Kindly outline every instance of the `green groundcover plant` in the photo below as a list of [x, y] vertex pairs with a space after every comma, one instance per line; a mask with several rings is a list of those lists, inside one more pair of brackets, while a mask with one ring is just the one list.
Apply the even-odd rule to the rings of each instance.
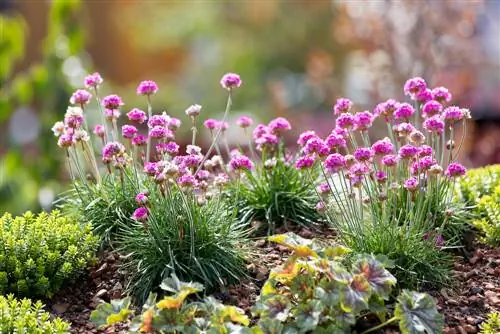
[[479, 332], [482, 334], [496, 334], [500, 332], [500, 313], [496, 312], [491, 312], [493, 313], [488, 314], [487, 320], [483, 323], [480, 326], [481, 331]]
[[92, 233], [91, 225], [81, 225], [71, 218], [63, 216], [56, 210], [51, 213], [41, 213], [37, 215], [27, 211], [23, 216], [13, 217], [7, 213], [0, 218], [0, 266], [0, 294], [13, 293], [19, 296], [45, 296], [50, 297], [61, 288], [63, 284], [77, 278], [77, 274], [81, 272], [94, 262], [94, 255], [99, 241]]
[[13, 295], [3, 296], [0, 295], [0, 333], [5, 334], [19, 334], [23, 333], [30, 334], [64, 334], [69, 333], [70, 324], [64, 321], [59, 318], [51, 319], [50, 314], [43, 310], [43, 305], [40, 301], [33, 303], [28, 299], [17, 300]]
[[482, 236], [481, 240], [494, 246], [500, 245], [500, 165], [493, 165], [480, 168], [469, 170], [464, 178], [460, 179], [456, 188], [456, 200], [472, 207], [472, 211], [476, 217], [472, 224], [478, 229]]
[[[396, 280], [385, 268], [388, 260], [371, 256], [359, 256], [349, 265], [344, 264], [344, 255], [350, 251], [342, 246], [327, 247], [319, 246], [314, 242], [291, 233], [271, 237], [270, 240], [280, 243], [291, 249], [292, 253], [282, 267], [272, 270], [268, 280], [264, 285], [259, 298], [253, 310], [256, 321], [255, 326], [250, 326], [250, 319], [239, 309], [233, 306], [226, 306], [209, 297], [201, 301], [188, 302], [186, 298], [190, 295], [201, 291], [203, 287], [196, 283], [182, 283], [175, 276], [165, 280], [161, 286], [164, 291], [171, 294], [157, 300], [157, 295], [151, 295], [142, 310], [142, 314], [132, 317], [130, 331], [146, 333], [305, 333], [368, 333], [397, 322], [402, 333], [442, 333], [443, 323], [443, 316], [437, 312], [435, 301], [428, 295], [405, 290], [398, 296], [391, 317], [387, 303]], [[92, 321], [102, 327], [121, 321], [127, 321], [133, 313], [130, 309], [130, 298], [99, 305], [90, 317]], [[372, 317], [374, 322], [367, 322]]]
[[[334, 108], [336, 126], [328, 137], [322, 139], [310, 131], [305, 132], [298, 138], [303, 144], [302, 156], [296, 161], [296, 167], [307, 174], [315, 167], [321, 168], [324, 179], [318, 186], [319, 204], [327, 218], [337, 229], [343, 242], [355, 252], [362, 253], [384, 254], [395, 261], [395, 274], [401, 287], [415, 288], [423, 284], [436, 287], [446, 284], [449, 280], [450, 256], [442, 250], [459, 239], [466, 226], [464, 207], [452, 201], [453, 187], [457, 179], [465, 174], [466, 169], [455, 161], [463, 141], [463, 136], [457, 146], [454, 140], [455, 127], [459, 124], [466, 125], [465, 120], [470, 117], [469, 111], [455, 106], [445, 106], [451, 101], [451, 95], [445, 87], [438, 87], [430, 90], [422, 78], [412, 78], [405, 83], [404, 91], [413, 101], [413, 105], [392, 100], [379, 104], [373, 112], [368, 111], [352, 112], [353, 102], [344, 98], [338, 100]], [[378, 119], [387, 126], [387, 137], [373, 142], [367, 132]]]

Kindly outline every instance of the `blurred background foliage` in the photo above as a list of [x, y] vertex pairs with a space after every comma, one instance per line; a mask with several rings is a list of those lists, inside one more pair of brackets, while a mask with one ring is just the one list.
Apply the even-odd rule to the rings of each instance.
[[[65, 187], [67, 177], [56, 142], [50, 131], [50, 126], [64, 115], [71, 92], [82, 86], [83, 77], [90, 72], [99, 71], [105, 79], [104, 93], [114, 92], [122, 96], [126, 104], [124, 113], [135, 106], [144, 107], [144, 100], [135, 95], [135, 87], [140, 80], [153, 79], [160, 85], [160, 93], [153, 98], [155, 113], [164, 110], [186, 122], [183, 110], [192, 103], [203, 104], [203, 117], [219, 116], [224, 106], [225, 95], [221, 92], [218, 81], [223, 73], [231, 71], [241, 74], [245, 88], [237, 91], [233, 116], [248, 114], [263, 122], [277, 116], [290, 117], [297, 133], [311, 127], [324, 134], [334, 125], [330, 110], [337, 97], [348, 95], [360, 108], [373, 108], [378, 101], [391, 97], [403, 99], [401, 86], [409, 76], [421, 75], [431, 84], [450, 87], [456, 102], [472, 109], [475, 126], [462, 159], [468, 165], [481, 165], [500, 161], [498, 120], [500, 113], [500, 77], [500, 1], [449, 1], [415, 0], [358, 1], [320, 0], [161, 1], [119, 0], [95, 1], [61, 0], [46, 1], [0, 0], [0, 212], [7, 210], [17, 214], [26, 209], [50, 208], [51, 202]], [[97, 112], [90, 110], [91, 124], [98, 121]], [[237, 130], [228, 133], [233, 140], [238, 140]]]

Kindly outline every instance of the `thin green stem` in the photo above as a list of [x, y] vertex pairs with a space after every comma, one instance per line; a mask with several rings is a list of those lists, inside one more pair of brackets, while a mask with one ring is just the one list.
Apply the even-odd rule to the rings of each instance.
[[[148, 134], [147, 144], [146, 155], [146, 162], [149, 162], [150, 160], [150, 152], [151, 142], [151, 138]], [[147, 104], [148, 114], [148, 118], [149, 120], [152, 116], [152, 107], [151, 100], [149, 95], [147, 95]]]
[[369, 329], [363, 332], [362, 333], [362, 334], [366, 334], [371, 332], [376, 331], [386, 326], [391, 323], [396, 321], [400, 319], [399, 318], [395, 316], [394, 316], [383, 323]]
[[103, 110], [97, 87], [94, 87], [94, 90], [96, 99], [98, 106], [100, 112], [102, 125], [104, 126], [105, 130], [105, 135], [103, 139], [105, 145], [109, 134], [106, 121], [105, 118], [104, 110]]

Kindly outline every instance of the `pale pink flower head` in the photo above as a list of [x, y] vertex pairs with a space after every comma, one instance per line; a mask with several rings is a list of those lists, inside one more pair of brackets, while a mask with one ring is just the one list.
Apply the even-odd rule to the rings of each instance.
[[385, 155], [382, 159], [382, 163], [383, 165], [388, 167], [392, 167], [396, 166], [399, 161], [399, 157], [395, 155]]
[[99, 73], [95, 72], [95, 73], [89, 75], [85, 77], [84, 82], [86, 88], [97, 88], [103, 81], [103, 80]]
[[220, 131], [224, 132], [229, 128], [229, 124], [228, 122], [218, 121], [216, 125], [216, 128], [222, 130]]
[[169, 117], [168, 120], [167, 125], [168, 129], [172, 130], [173, 131], [177, 130], [181, 125], [181, 121], [178, 119], [173, 117]]
[[164, 113], [165, 114], [157, 115], [152, 115], [148, 121], [148, 127], [151, 128], [158, 126], [166, 127], [167, 126], [170, 119], [170, 117]]
[[424, 117], [431, 117], [435, 115], [439, 114], [443, 111], [443, 107], [442, 104], [437, 101], [433, 100], [432, 100], [425, 103], [422, 108], [422, 112]]
[[349, 173], [350, 177], [355, 176], [361, 176], [369, 174], [371, 170], [370, 169], [366, 164], [357, 162], [358, 163], [354, 163], [349, 169]]
[[292, 128], [289, 122], [286, 118], [280, 117], [279, 117], [269, 122], [268, 127], [271, 132], [272, 133], [279, 136], [288, 131]]
[[119, 118], [121, 114], [119, 110], [117, 109], [105, 109], [104, 111], [104, 115], [106, 119], [106, 120], [111, 121], [115, 121]]
[[467, 171], [465, 167], [459, 163], [455, 163], [450, 163], [445, 172], [445, 175], [452, 178], [460, 177], [466, 174], [466, 170]]
[[348, 113], [341, 113], [336, 120], [336, 126], [343, 129], [348, 130], [352, 129], [353, 128], [355, 124], [355, 120], [354, 116]]
[[433, 99], [437, 101], [437, 102], [444, 103], [450, 102], [452, 98], [452, 95], [447, 88], [443, 87], [437, 87], [433, 89], [432, 90]]
[[343, 136], [336, 134], [332, 132], [325, 140], [325, 144], [329, 147], [330, 150], [338, 149], [342, 147], [346, 147], [347, 144], [345, 139]]
[[407, 145], [403, 145], [399, 150], [399, 156], [403, 159], [411, 159], [416, 157], [418, 153], [418, 148], [410, 144], [405, 144]]
[[54, 134], [54, 136], [58, 137], [64, 133], [65, 127], [64, 123], [61, 121], [57, 121], [59, 122], [54, 123], [53, 128], [52, 126], [51, 130]]
[[407, 121], [414, 115], [415, 111], [415, 110], [410, 104], [406, 103], [401, 103], [397, 109], [394, 114], [395, 119], [400, 120]]
[[417, 95], [419, 93], [427, 88], [427, 84], [426, 84], [425, 80], [420, 77], [415, 77], [406, 81], [405, 85], [404, 86], [404, 93], [414, 99]]
[[348, 113], [352, 107], [353, 106], [353, 102], [350, 100], [346, 98], [338, 98], [336, 102], [333, 109], [334, 111], [334, 115], [339, 115], [343, 113]]
[[369, 129], [371, 127], [374, 120], [374, 116], [371, 112], [367, 111], [362, 111], [364, 112], [359, 112], [354, 115], [355, 117], [355, 129], [361, 131], [365, 131]]
[[199, 146], [193, 145], [187, 145], [186, 149], [186, 153], [189, 154], [201, 154], [201, 148]]
[[63, 133], [65, 134], [60, 135], [58, 139], [58, 146], [62, 148], [67, 148], [71, 147], [74, 143], [75, 142], [72, 134], [67, 133]]
[[196, 104], [189, 106], [185, 111], [186, 115], [190, 117], [195, 117], [199, 116], [202, 108], [202, 106], [197, 104]]
[[205, 170], [200, 170], [196, 173], [195, 177], [199, 180], [208, 180], [210, 178], [211, 174], [209, 171]]
[[253, 163], [247, 156], [243, 155], [239, 155], [234, 157], [230, 160], [229, 165], [230, 166], [232, 170], [237, 171], [249, 170], [253, 168]]
[[143, 124], [147, 119], [146, 113], [144, 111], [137, 108], [133, 108], [132, 110], [127, 113], [127, 117], [128, 117], [130, 121], [135, 122], [141, 124]]
[[210, 129], [208, 130], [213, 130], [217, 128], [218, 121], [214, 119], [208, 119], [204, 121], [204, 124], [205, 128]]
[[145, 146], [147, 143], [147, 138], [146, 136], [141, 134], [137, 134], [132, 140], [132, 144], [135, 146]]
[[158, 87], [156, 83], [155, 82], [150, 80], [145, 80], [147, 81], [142, 81], [138, 86], [136, 91], [137, 95], [144, 95], [148, 96], [154, 94], [158, 91]]
[[316, 138], [318, 137], [315, 132], [316, 131], [306, 131], [302, 133], [301, 133], [297, 141], [297, 144], [302, 146], [306, 144], [309, 139], [316, 137]]
[[326, 145], [324, 141], [317, 137], [312, 137], [314, 138], [309, 139], [306, 144], [304, 148], [304, 153], [308, 154], [309, 155], [316, 154], [322, 157], [327, 155], [330, 151], [330, 148]]
[[329, 194], [331, 191], [329, 184], [327, 182], [323, 182], [317, 186], [316, 190], [319, 194], [324, 196], [325, 195]]
[[327, 208], [324, 201], [320, 201], [316, 204], [315, 208], [317, 212], [321, 214], [327, 211]]
[[316, 157], [307, 155], [299, 158], [297, 160], [295, 164], [296, 168], [300, 170], [310, 168], [314, 165], [315, 159], [315, 158]]
[[214, 177], [214, 185], [220, 188], [224, 186], [229, 183], [230, 180], [227, 174], [223, 173], [219, 173], [218, 175]]
[[394, 153], [394, 146], [389, 138], [385, 137], [386, 138], [377, 141], [372, 145], [372, 149], [375, 155], [385, 155]]
[[416, 100], [421, 103], [425, 103], [432, 100], [433, 98], [432, 92], [430, 89], [426, 88], [426, 89], [421, 91], [415, 96], [415, 100]]
[[257, 144], [257, 148], [260, 152], [261, 151], [265, 148], [274, 149], [275, 146], [279, 144], [279, 139], [276, 135], [269, 133], [264, 133], [259, 137], [255, 139], [255, 143]]
[[138, 131], [136, 127], [132, 125], [123, 125], [121, 131], [122, 129], [122, 135], [124, 138], [131, 139], [136, 135]]
[[117, 109], [124, 104], [122, 100], [118, 95], [113, 94], [107, 96], [102, 99], [101, 104], [107, 109]]
[[406, 137], [409, 136], [414, 130], [415, 132], [415, 127], [410, 123], [404, 122], [397, 125], [396, 126], [396, 131], [400, 137]]
[[148, 210], [146, 207], [142, 206], [136, 209], [131, 217], [134, 220], [141, 222], [146, 221], [148, 217]]
[[400, 103], [398, 101], [391, 99], [390, 99], [388, 100], [377, 105], [377, 106], [374, 111], [375, 116], [376, 115], [380, 115], [384, 116], [386, 121], [390, 121], [392, 118], [394, 113], [397, 109], [398, 108]]
[[68, 107], [64, 118], [64, 123], [66, 127], [73, 128], [73, 129], [78, 128], [83, 124], [84, 120], [83, 114], [83, 110], [79, 107]]
[[349, 135], [349, 131], [343, 128], [336, 126], [332, 132], [330, 133], [335, 134], [342, 136], [343, 138], [347, 138]]
[[410, 142], [411, 142], [417, 146], [422, 144], [425, 142], [425, 138], [424, 134], [421, 131], [415, 130], [414, 131], [410, 133], [409, 138]]
[[104, 147], [102, 153], [102, 159], [105, 164], [107, 164], [111, 162], [114, 156], [123, 154], [125, 152], [125, 148], [121, 143], [117, 142], [108, 142]]
[[230, 90], [234, 88], [238, 88], [242, 85], [242, 81], [239, 75], [234, 73], [227, 73], [225, 74], [224, 74], [220, 81], [221, 86], [225, 89]]
[[419, 184], [418, 180], [414, 177], [411, 177], [405, 181], [403, 185], [404, 188], [411, 192], [414, 192], [418, 190]]
[[238, 118], [237, 122], [238, 126], [239, 126], [244, 129], [249, 127], [252, 126], [253, 122], [252, 118], [251, 118], [247, 116], [242, 116]]
[[153, 176], [157, 173], [158, 169], [158, 164], [155, 162], [146, 162], [144, 165], [143, 172], [147, 174], [148, 175]]
[[89, 103], [92, 97], [92, 96], [88, 91], [81, 89], [79, 89], [73, 93], [70, 99], [70, 103], [72, 104], [76, 104], [83, 105]]
[[426, 130], [432, 133], [441, 134], [444, 130], [445, 123], [439, 115], [436, 115], [429, 118], [424, 121], [423, 126]]
[[324, 168], [330, 173], [336, 173], [346, 167], [346, 158], [342, 155], [338, 153], [333, 153], [329, 155], [328, 156], [323, 163]]
[[369, 148], [364, 147], [360, 147], [355, 150], [354, 155], [357, 161], [363, 162], [370, 161], [374, 155], [374, 152]]
[[148, 202], [147, 192], [141, 192], [137, 194], [135, 198], [136, 203], [141, 206], [145, 206]]

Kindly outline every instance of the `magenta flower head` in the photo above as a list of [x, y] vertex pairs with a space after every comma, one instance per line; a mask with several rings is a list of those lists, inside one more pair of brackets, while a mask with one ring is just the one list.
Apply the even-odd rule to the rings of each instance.
[[199, 116], [200, 112], [201, 112], [202, 106], [197, 104], [196, 104], [189, 106], [185, 111], [186, 115], [190, 117], [195, 117]]
[[315, 208], [317, 212], [321, 214], [322, 213], [326, 212], [327, 210], [327, 208], [324, 201], [320, 201], [316, 204]]
[[465, 115], [464, 114], [463, 110], [456, 106], [450, 106], [445, 109], [442, 115], [443, 118], [445, 122], [451, 125], [454, 123], [459, 121], [463, 119]]
[[410, 135], [415, 129], [413, 125], [410, 123], [404, 122], [397, 125], [396, 124], [396, 129], [395, 131], [398, 135], [402, 137], [406, 137]]
[[371, 170], [370, 169], [366, 164], [362, 163], [355, 163], [349, 168], [349, 172], [350, 176], [354, 175], [355, 176], [361, 176], [369, 174]]
[[68, 148], [72, 146], [74, 142], [73, 134], [65, 133], [61, 135], [60, 135], [58, 139], [58, 146], [62, 148]]
[[310, 168], [314, 165], [315, 159], [315, 158], [316, 157], [307, 155], [299, 158], [298, 158], [295, 164], [296, 168], [300, 170]]
[[237, 125], [244, 129], [249, 127], [253, 124], [253, 120], [250, 117], [246, 116], [241, 116], [237, 121]]
[[132, 110], [127, 113], [127, 117], [128, 117], [130, 121], [140, 123], [138, 124], [143, 124], [147, 119], [146, 113], [144, 111], [137, 108], [133, 108]]
[[210, 129], [208, 130], [213, 130], [217, 128], [218, 121], [214, 119], [208, 119], [204, 121], [204, 124], [205, 128]]
[[440, 134], [443, 132], [445, 124], [444, 122], [439, 115], [436, 115], [425, 120], [423, 124], [423, 127], [428, 131], [432, 133]]
[[266, 147], [272, 149], [274, 149], [275, 146], [279, 144], [279, 139], [276, 135], [268, 133], [263, 133], [260, 137], [255, 139], [255, 143], [257, 144], [257, 149], [261, 151], [262, 149]]
[[148, 121], [148, 127], [151, 128], [158, 126], [166, 127], [170, 119], [170, 117], [169, 116], [165, 114], [160, 114], [162, 115], [152, 115]]
[[414, 192], [418, 190], [419, 182], [415, 177], [411, 177], [405, 181], [403, 185], [404, 188], [411, 192]]
[[450, 102], [452, 98], [452, 94], [450, 93], [449, 92], [447, 88], [443, 87], [437, 87], [433, 89], [432, 90], [433, 99], [440, 103], [443, 103]]
[[143, 206], [147, 204], [148, 202], [148, 200], [147, 193], [143, 192], [140, 192], [140, 193], [136, 195], [135, 200], [138, 205]]
[[224, 74], [220, 81], [221, 86], [225, 89], [230, 90], [234, 88], [238, 88], [242, 85], [242, 81], [239, 75], [234, 73], [227, 73], [225, 74]]
[[423, 157], [428, 156], [432, 156], [433, 151], [432, 147], [431, 147], [427, 145], [423, 145], [419, 147], [418, 153], [418, 157], [422, 158]]
[[348, 113], [352, 107], [353, 106], [353, 102], [350, 100], [346, 98], [338, 98], [334, 107], [334, 115], [339, 115], [343, 113]]
[[141, 222], [146, 221], [148, 217], [148, 209], [145, 207], [142, 206], [136, 209], [131, 217], [134, 220]]
[[155, 82], [150, 80], [145, 80], [147, 81], [142, 81], [138, 86], [136, 91], [137, 95], [144, 95], [148, 96], [154, 94], [158, 91], [158, 87], [156, 83]]
[[136, 127], [131, 125], [123, 125], [122, 128], [122, 136], [125, 138], [131, 139], [132, 138], [136, 135], [138, 131]]
[[415, 77], [406, 81], [405, 85], [404, 86], [404, 93], [412, 98], [415, 98], [417, 94], [426, 89], [427, 87], [425, 80], [420, 77]]
[[430, 169], [433, 166], [437, 164], [437, 161], [433, 158], [430, 156], [426, 156], [424, 157], [418, 161], [418, 168], [421, 170], [426, 171]]
[[327, 146], [328, 146], [330, 150], [337, 149], [342, 147], [346, 147], [346, 141], [344, 137], [340, 135], [336, 134], [332, 132], [325, 140], [326, 147]]
[[345, 167], [346, 167], [346, 158], [342, 155], [338, 153], [334, 153], [329, 155], [328, 156], [323, 163], [324, 168], [330, 173], [336, 173]]
[[452, 178], [460, 177], [466, 174], [466, 168], [462, 165], [458, 163], [450, 163], [448, 167], [445, 172], [445, 175]]
[[288, 120], [282, 117], [279, 117], [269, 122], [268, 127], [271, 132], [272, 133], [279, 136], [288, 131], [292, 129], [292, 128]]
[[104, 147], [102, 153], [102, 161], [106, 164], [110, 163], [112, 160], [114, 156], [121, 155], [125, 152], [125, 148], [121, 143], [117, 142], [108, 142]]
[[411, 159], [417, 156], [418, 152], [418, 148], [410, 144], [406, 144], [399, 149], [399, 156], [403, 159]]
[[355, 120], [354, 116], [348, 113], [341, 113], [336, 120], [336, 126], [343, 129], [348, 130], [352, 129], [353, 128], [355, 124]]
[[169, 130], [162, 126], [155, 126], [149, 130], [149, 135], [151, 138], [162, 139], [169, 137]]
[[401, 103], [394, 113], [394, 115], [395, 119], [400, 120], [408, 121], [414, 114], [415, 112], [414, 108], [409, 104], [407, 103]]
[[157, 173], [158, 167], [157, 163], [153, 162], [146, 162], [144, 165], [143, 172], [147, 174], [148, 175], [153, 176]]
[[249, 170], [254, 167], [252, 162], [247, 156], [243, 155], [237, 155], [239, 156], [235, 156], [230, 160], [229, 164], [232, 170], [236, 171]]
[[318, 137], [315, 132], [316, 131], [305, 131], [299, 135], [299, 137], [297, 141], [297, 144], [302, 146], [306, 144], [309, 139], [314, 138], [318, 138]]
[[439, 248], [439, 247], [443, 247], [445, 244], [445, 240], [443, 236], [432, 232], [430, 233], [426, 233], [423, 237], [424, 240], [426, 241], [430, 240], [428, 241], [434, 240], [435, 242], [435, 246]]
[[174, 156], [178, 154], [179, 150], [179, 145], [175, 142], [171, 141], [167, 143], [166, 142], [165, 150], [169, 155]]
[[92, 96], [88, 91], [81, 89], [79, 89], [73, 93], [70, 99], [70, 103], [72, 104], [76, 104], [83, 105], [89, 103], [92, 97]]
[[370, 161], [374, 155], [374, 153], [370, 148], [360, 147], [355, 150], [354, 155], [356, 159], [357, 160], [361, 162]]
[[114, 95], [109, 95], [103, 98], [101, 102], [102, 105], [107, 109], [117, 109], [124, 104], [121, 98], [117, 95], [112, 94]]
[[324, 143], [324, 141], [317, 137], [312, 137], [314, 138], [309, 139], [305, 145], [304, 148], [304, 153], [310, 155], [315, 153], [320, 155], [321, 156], [328, 154], [330, 150], [328, 146]]
[[335, 127], [332, 131], [332, 132], [330, 133], [335, 134], [342, 136], [343, 138], [347, 138], [349, 135], [349, 131], [345, 129], [339, 127]]
[[325, 196], [323, 195], [328, 195], [331, 191], [329, 184], [327, 182], [323, 182], [317, 186], [316, 190], [319, 194]]
[[189, 189], [193, 188], [197, 186], [198, 182], [194, 176], [190, 174], [185, 174], [183, 175], [177, 179], [177, 182], [180, 187], [185, 189]]
[[385, 137], [386, 138], [377, 141], [372, 145], [372, 149], [375, 155], [385, 155], [394, 153], [394, 146], [390, 140], [389, 138]]
[[400, 103], [398, 101], [391, 99], [388, 100], [382, 103], [378, 104], [374, 111], [375, 116], [376, 115], [381, 115], [385, 117], [386, 121], [390, 121], [392, 118], [394, 113], [397, 109], [398, 108]]
[[135, 146], [145, 146], [147, 143], [147, 138], [146, 136], [141, 134], [137, 134], [132, 140], [132, 144]]
[[104, 138], [105, 136], [105, 127], [103, 125], [99, 124], [97, 124], [94, 128], [93, 133], [97, 136], [101, 138]]
[[354, 115], [355, 119], [355, 129], [361, 131], [365, 131], [369, 129], [371, 127], [374, 120], [374, 116], [371, 112], [367, 111], [362, 111], [364, 112], [359, 112]]
[[425, 117], [431, 117], [435, 115], [439, 114], [442, 112], [443, 108], [442, 104], [437, 101], [433, 100], [431, 100], [424, 104], [422, 108], [422, 112]]
[[395, 155], [387, 155], [382, 158], [382, 163], [383, 165], [388, 167], [392, 167], [396, 166], [399, 161], [399, 157]]
[[421, 103], [425, 103], [432, 100], [433, 98], [432, 92], [430, 89], [426, 88], [426, 89], [421, 91], [415, 96], [415, 100], [416, 100]]
[[97, 88], [103, 81], [103, 80], [99, 73], [95, 72], [95, 73], [89, 75], [85, 77], [84, 82], [86, 88]]
[[384, 183], [386, 182], [388, 177], [387, 178], [387, 173], [383, 171], [378, 171], [375, 173], [375, 177], [378, 183]]

